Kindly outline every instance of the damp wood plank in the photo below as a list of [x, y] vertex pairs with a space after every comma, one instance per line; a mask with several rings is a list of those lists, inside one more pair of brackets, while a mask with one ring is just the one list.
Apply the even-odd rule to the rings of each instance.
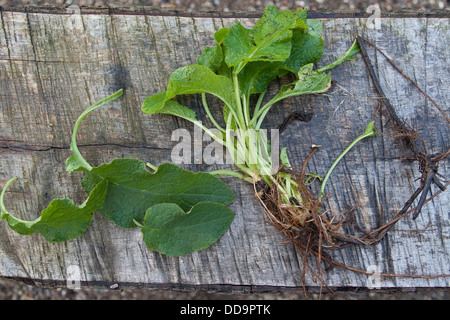
[[[0, 31], [0, 187], [13, 176], [20, 178], [9, 188], [5, 199], [9, 211], [24, 219], [35, 219], [53, 198], [70, 198], [76, 203], [83, 202], [85, 195], [79, 183], [80, 174], [69, 175], [65, 170], [72, 127], [80, 113], [92, 103], [124, 87], [125, 96], [88, 116], [80, 127], [78, 141], [81, 152], [93, 166], [122, 157], [138, 158], [156, 164], [171, 161], [173, 147], [179, 142], [171, 136], [176, 129], [185, 128], [193, 135], [194, 129], [190, 123], [163, 115], [143, 115], [139, 108], [146, 97], [165, 89], [169, 76], [175, 69], [195, 62], [203, 47], [213, 44], [213, 33], [220, 28], [234, 24], [238, 19], [232, 16], [188, 17], [139, 13], [83, 12], [79, 15], [49, 12], [2, 11]], [[0, 277], [21, 279], [48, 286], [63, 286], [74, 277], [86, 286], [139, 286], [164, 289], [202, 289], [222, 291], [259, 291], [302, 290], [303, 259], [265, 219], [264, 210], [255, 198], [250, 184], [229, 178], [224, 178], [239, 197], [230, 207], [237, 213], [231, 228], [210, 248], [181, 257], [169, 257], [147, 250], [138, 229], [122, 229], [96, 214], [88, 231], [76, 240], [55, 244], [46, 242], [40, 235], [22, 236], [10, 230], [4, 221], [0, 223]], [[382, 134], [358, 144], [336, 168], [327, 187], [326, 209], [338, 213], [358, 204], [356, 219], [364, 230], [375, 228], [381, 220], [394, 216], [418, 186], [419, 169], [405, 146], [395, 138], [394, 126], [379, 112], [377, 96], [363, 61], [359, 59], [332, 70], [332, 77], [336, 82], [332, 90], [322, 95], [298, 97], [279, 103], [269, 115], [264, 128], [277, 128], [290, 113], [297, 111], [314, 113], [310, 122], [293, 122], [280, 136], [280, 146], [286, 146], [293, 166], [301, 166], [312, 144], [323, 145], [308, 165], [308, 170], [323, 176], [336, 157], [373, 119]], [[318, 66], [327, 64], [343, 54], [359, 33], [374, 42], [448, 113], [450, 53], [449, 17], [383, 17], [379, 29], [368, 29], [366, 17], [323, 18], [325, 53]], [[405, 218], [378, 244], [372, 247], [354, 246], [328, 253], [334, 258], [352, 267], [372, 272], [420, 275], [450, 274], [449, 191], [427, 203], [418, 219]], [[432, 154], [449, 147], [449, 126], [430, 102], [403, 78], [380, 55], [368, 50], [386, 94], [402, 117], [415, 125], [426, 140]], [[449, 278], [378, 278], [336, 268], [323, 274], [326, 284], [336, 289], [363, 288], [432, 288], [449, 286]], [[195, 96], [182, 101], [194, 109], [205, 124], [211, 127], [199, 105], [201, 100]], [[203, 164], [183, 165], [193, 171], [233, 168], [226, 164]], [[305, 281], [308, 290], [315, 290], [320, 286], [307, 271]], [[441, 163], [440, 173], [448, 179], [450, 166], [448, 160]], [[256, 18], [239, 15], [239, 20], [250, 27]], [[280, 79], [271, 89], [272, 93], [287, 80]], [[211, 105], [214, 111], [219, 112], [221, 106]]]

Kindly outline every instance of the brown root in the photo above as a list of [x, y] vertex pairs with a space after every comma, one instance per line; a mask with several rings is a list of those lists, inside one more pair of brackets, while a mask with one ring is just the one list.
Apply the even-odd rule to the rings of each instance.
[[[299, 187], [299, 193], [302, 200], [301, 203], [295, 198], [291, 198], [291, 203], [287, 204], [281, 201], [279, 191], [276, 185], [270, 187], [266, 186], [263, 188], [259, 185], [255, 184], [255, 194], [262, 204], [269, 219], [269, 223], [276, 227], [295, 247], [303, 259], [304, 263], [303, 276], [306, 272], [307, 267], [315, 279], [320, 282], [321, 286], [326, 285], [323, 280], [322, 273], [322, 262], [325, 262], [327, 271], [333, 267], [333, 261], [327, 252], [323, 251], [324, 243], [328, 246], [335, 246], [334, 237], [331, 236], [330, 232], [336, 232], [335, 227], [323, 215], [319, 214], [322, 206], [319, 200], [304, 182], [306, 177], [303, 172], [296, 174], [293, 172], [288, 172], [294, 177]], [[317, 259], [317, 266], [313, 268], [308, 261], [309, 256], [315, 256]]]
[[[305, 182], [306, 175], [304, 171], [305, 164], [299, 174], [282, 168], [282, 174], [289, 173], [295, 180], [299, 187], [299, 193], [302, 199], [301, 203], [296, 199], [291, 198], [291, 203], [287, 204], [282, 201], [276, 185], [271, 187], [258, 183], [254, 184], [255, 194], [260, 201], [264, 208], [270, 223], [292, 243], [304, 261], [303, 278], [303, 286], [306, 295], [305, 276], [307, 268], [315, 281], [320, 283], [320, 293], [324, 285], [332, 292], [323, 279], [323, 270], [328, 271], [336, 267], [367, 275], [373, 275], [373, 273], [346, 265], [333, 259], [327, 250], [339, 249], [353, 245], [361, 245], [372, 246], [382, 240], [386, 234], [399, 220], [417, 210], [417, 208], [408, 209], [410, 204], [406, 203], [404, 208], [392, 220], [369, 232], [365, 232], [357, 225], [355, 216], [357, 205], [329, 219], [327, 210], [322, 212], [322, 204]], [[425, 278], [444, 277], [450, 277], [450, 275], [434, 275], [436, 276], [391, 274], [386, 273], [379, 276], [396, 277]], [[344, 231], [344, 226], [352, 227], [352, 231], [361, 235], [355, 235]], [[428, 199], [424, 203], [428, 202], [439, 194], [442, 190]], [[315, 258], [315, 265], [310, 265], [311, 257]], [[444, 187], [448, 187], [448, 181]], [[312, 158], [308, 156], [307, 161]]]
[[[418, 164], [421, 174], [420, 185], [405, 203], [403, 207], [390, 221], [383, 223], [383, 212], [380, 212], [380, 226], [369, 232], [362, 230], [356, 223], [355, 215], [357, 207], [350, 208], [347, 212], [328, 218], [329, 211], [322, 211], [322, 204], [305, 182], [307, 164], [318, 148], [314, 148], [303, 164], [299, 174], [284, 168], [278, 173], [288, 174], [297, 182], [300, 199], [291, 198], [287, 204], [282, 200], [276, 183], [270, 187], [259, 183], [254, 184], [256, 195], [265, 209], [270, 223], [286, 236], [300, 254], [304, 261], [303, 274], [303, 283], [305, 292], [305, 277], [306, 269], [310, 270], [314, 280], [319, 281], [321, 287], [327, 284], [323, 281], [323, 263], [327, 271], [335, 266], [366, 275], [373, 275], [373, 273], [345, 265], [333, 259], [326, 250], [343, 248], [352, 245], [374, 245], [381, 241], [389, 230], [401, 219], [412, 213], [414, 220], [420, 213], [422, 206], [447, 189], [449, 181], [441, 182], [438, 177], [443, 177], [438, 173], [439, 163], [450, 156], [450, 148], [439, 154], [430, 155], [426, 141], [421, 137], [417, 130], [399, 117], [390, 101], [386, 97], [380, 85], [373, 67], [368, 57], [364, 43], [367, 43], [383, 54], [394, 67], [398, 71], [411, 82], [430, 100], [450, 124], [450, 118], [438, 105], [375, 46], [359, 36], [357, 38], [361, 53], [377, 92], [381, 98], [380, 103], [387, 114], [388, 119], [392, 121], [398, 138], [405, 142]], [[389, 277], [429, 278], [450, 277], [450, 275], [408, 275], [383, 273], [378, 275]], [[310, 121], [309, 119], [293, 114], [285, 120], [280, 129], [284, 129], [292, 120]], [[440, 189], [427, 199], [432, 184], [436, 185]], [[316, 257], [316, 263], [314, 267], [309, 263], [311, 257]], [[419, 200], [416, 207], [410, 208], [417, 197]], [[344, 230], [350, 230], [353, 234]]]

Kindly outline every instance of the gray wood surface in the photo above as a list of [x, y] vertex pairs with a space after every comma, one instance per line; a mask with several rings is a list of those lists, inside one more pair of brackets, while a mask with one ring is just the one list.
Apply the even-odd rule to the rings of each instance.
[[[69, 197], [79, 204], [85, 199], [77, 176], [65, 173], [64, 161], [68, 157], [72, 125], [87, 106], [121, 88], [126, 88], [124, 97], [87, 117], [80, 128], [78, 138], [80, 149], [90, 163], [96, 165], [121, 157], [134, 157], [157, 164], [171, 160], [171, 150], [178, 141], [170, 141], [173, 130], [182, 127], [193, 131], [192, 124], [163, 115], [148, 116], [141, 113], [140, 106], [144, 98], [165, 88], [169, 75], [177, 68], [195, 62], [203, 47], [213, 43], [212, 32], [224, 26], [231, 26], [237, 19], [229, 17], [186, 17], [133, 14], [88, 14], [76, 15], [3, 11], [1, 15], [0, 38], [0, 187], [13, 176], [19, 177], [6, 194], [6, 203], [9, 211], [24, 219], [35, 219], [52, 199]], [[0, 276], [26, 279], [47, 285], [65, 285], [67, 279], [79, 274], [82, 285], [145, 286], [155, 288], [230, 290], [282, 290], [301, 288], [303, 260], [273, 227], [264, 222], [265, 213], [253, 195], [252, 185], [226, 177], [226, 180], [239, 196], [230, 207], [237, 213], [231, 229], [215, 244], [208, 249], [181, 257], [167, 257], [148, 250], [143, 243], [139, 229], [124, 230], [97, 215], [85, 235], [72, 241], [55, 244], [48, 243], [40, 235], [22, 236], [11, 231], [3, 220], [0, 224]], [[290, 161], [297, 166], [302, 164], [312, 143], [324, 146], [309, 163], [308, 170], [324, 175], [327, 169], [342, 150], [363, 131], [366, 124], [373, 119], [383, 134], [359, 144], [336, 169], [326, 190], [330, 194], [325, 204], [328, 209], [338, 212], [358, 203], [357, 217], [362, 227], [368, 230], [378, 225], [380, 210], [385, 218], [392, 217], [417, 187], [420, 174], [407, 149], [394, 137], [395, 131], [377, 109], [377, 98], [362, 59], [333, 69], [332, 78], [338, 82], [328, 94], [294, 98], [279, 104], [269, 115], [266, 128], [275, 128], [294, 110], [313, 112], [312, 120], [307, 123], [294, 122], [281, 135], [280, 146], [289, 146]], [[359, 33], [372, 40], [381, 48], [444, 109], [449, 113], [449, 18], [381, 18], [381, 30], [367, 29], [367, 18], [324, 19], [325, 54], [318, 65], [325, 65], [344, 53]], [[449, 191], [425, 205], [420, 217], [414, 221], [409, 216], [398, 223], [382, 242], [373, 247], [355, 246], [329, 253], [336, 259], [350, 266], [371, 271], [402, 274], [425, 275], [450, 274]], [[396, 72], [382, 57], [369, 50], [385, 92], [403, 117], [414, 122], [426, 139], [432, 153], [448, 148], [449, 126], [430, 102]], [[325, 281], [334, 288], [369, 287], [448, 287], [450, 279], [443, 277], [428, 279], [372, 277], [336, 268], [324, 275]], [[205, 119], [197, 97], [184, 100]], [[213, 170], [219, 166], [193, 165], [185, 167], [192, 170]], [[449, 160], [441, 164], [440, 173], [449, 178]], [[307, 275], [306, 284], [311, 289], [320, 286]], [[255, 20], [239, 17], [250, 26]]]

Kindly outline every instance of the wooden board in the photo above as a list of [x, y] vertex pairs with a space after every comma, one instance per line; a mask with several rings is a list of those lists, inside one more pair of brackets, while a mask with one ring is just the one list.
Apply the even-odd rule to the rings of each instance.
[[[165, 89], [169, 75], [178, 67], [194, 63], [204, 46], [213, 44], [213, 32], [224, 26], [231, 26], [238, 19], [231, 17], [185, 17], [165, 15], [87, 13], [80, 15], [2, 11], [1, 16], [0, 41], [0, 187], [14, 175], [20, 179], [7, 190], [6, 201], [9, 211], [24, 219], [36, 218], [52, 199], [68, 197], [80, 204], [84, 198], [78, 175], [67, 175], [64, 163], [68, 156], [71, 130], [78, 116], [87, 106], [121, 88], [126, 89], [124, 97], [87, 117], [80, 128], [78, 138], [80, 150], [93, 166], [118, 157], [134, 157], [157, 164], [171, 160], [171, 150], [178, 141], [171, 141], [172, 132], [179, 127], [193, 131], [192, 124], [163, 115], [151, 116], [141, 114], [140, 107], [146, 97]], [[237, 213], [231, 228], [218, 242], [208, 249], [181, 257], [167, 257], [148, 250], [142, 241], [140, 230], [121, 229], [98, 215], [85, 235], [72, 241], [56, 244], [47, 243], [40, 235], [21, 236], [10, 230], [4, 221], [0, 223], [0, 276], [18, 278], [46, 285], [64, 285], [76, 275], [83, 285], [111, 285], [185, 289], [198, 288], [213, 290], [279, 290], [296, 289], [302, 286], [303, 259], [273, 227], [264, 222], [264, 211], [253, 195], [252, 186], [236, 179], [226, 178], [239, 197], [230, 207]], [[329, 93], [318, 96], [299, 97], [279, 104], [270, 114], [264, 127], [275, 128], [294, 110], [313, 112], [312, 120], [307, 123], [294, 122], [280, 136], [280, 146], [289, 146], [289, 157], [295, 166], [302, 165], [312, 143], [324, 146], [309, 163], [308, 170], [323, 175], [340, 152], [364, 130], [366, 124], [373, 119], [383, 134], [359, 144], [336, 169], [326, 190], [329, 194], [325, 206], [337, 213], [359, 202], [358, 221], [367, 230], [377, 226], [381, 209], [385, 218], [393, 216], [417, 187], [420, 174], [407, 149], [393, 137], [395, 131], [377, 109], [377, 98], [363, 61], [359, 60], [332, 70], [332, 78], [338, 82]], [[324, 19], [325, 53], [319, 65], [325, 65], [344, 53], [359, 33], [377, 44], [413, 79], [448, 112], [449, 89], [449, 19], [444, 17], [401, 18], [381, 18], [381, 29], [367, 29], [367, 18]], [[449, 196], [447, 191], [426, 205], [420, 217], [414, 221], [409, 217], [401, 221], [383, 241], [374, 247], [355, 246], [329, 253], [336, 259], [348, 265], [364, 270], [389, 273], [423, 275], [449, 274], [450, 257]], [[432, 153], [448, 148], [449, 127], [437, 110], [380, 56], [369, 51], [387, 95], [403, 117], [414, 122], [426, 139]], [[338, 289], [357, 287], [403, 288], [420, 287], [448, 287], [450, 279], [375, 278], [336, 268], [323, 276], [328, 285]], [[187, 101], [204, 120], [197, 96]], [[204, 165], [185, 166], [192, 170], [212, 170], [220, 167]], [[449, 160], [441, 164], [440, 173], [449, 178]], [[310, 290], [320, 286], [307, 275], [306, 283]], [[239, 20], [250, 26], [256, 19], [239, 16]]]

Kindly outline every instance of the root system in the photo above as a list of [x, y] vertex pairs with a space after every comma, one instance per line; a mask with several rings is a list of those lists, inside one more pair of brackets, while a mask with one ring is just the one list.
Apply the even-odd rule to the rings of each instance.
[[[304, 263], [303, 276], [303, 285], [305, 286], [305, 273], [308, 268], [314, 279], [320, 283], [321, 288], [326, 285], [323, 279], [323, 270], [327, 271], [334, 267], [338, 267], [368, 275], [373, 275], [373, 273], [347, 266], [332, 258], [328, 251], [355, 245], [373, 246], [382, 240], [387, 233], [401, 219], [412, 213], [412, 219], [417, 218], [423, 206], [446, 189], [450, 182], [441, 182], [438, 178], [443, 178], [438, 172], [440, 162], [447, 158], [450, 154], [450, 149], [436, 155], [430, 155], [425, 141], [415, 129], [398, 117], [393, 106], [384, 94], [367, 55], [365, 44], [369, 44], [378, 50], [375, 46], [365, 39], [358, 37], [358, 42], [365, 62], [387, 116], [393, 124], [397, 137], [403, 140], [417, 162], [421, 173], [420, 185], [405, 203], [402, 209], [389, 221], [369, 232], [365, 232], [357, 225], [355, 216], [357, 207], [349, 208], [345, 213], [333, 214], [328, 210], [324, 210], [323, 205], [306, 182], [308, 174], [305, 170], [308, 162], [318, 149], [314, 147], [304, 163], [300, 172], [295, 172], [291, 169], [281, 168], [280, 173], [289, 173], [298, 184], [302, 202], [291, 197], [289, 205], [281, 201], [279, 192], [276, 185], [270, 187], [266, 185], [254, 184], [255, 193], [265, 209], [269, 222], [293, 244], [303, 259]], [[417, 275], [381, 274], [381, 276], [419, 278], [449, 277], [450, 275], [437, 275], [433, 276]], [[293, 120], [297, 120], [298, 114], [284, 120], [283, 129]], [[433, 183], [440, 189], [433, 195], [427, 199]], [[448, 123], [449, 118], [433, 99], [433, 103], [444, 116]], [[408, 77], [389, 60], [396, 70], [412, 82]], [[420, 198], [415, 207], [411, 208], [416, 198]], [[315, 257], [316, 262], [312, 266], [310, 257]], [[356, 231], [352, 233], [345, 232], [344, 229]], [[424, 92], [414, 83], [420, 92]], [[304, 117], [298, 120], [304, 121]]]

